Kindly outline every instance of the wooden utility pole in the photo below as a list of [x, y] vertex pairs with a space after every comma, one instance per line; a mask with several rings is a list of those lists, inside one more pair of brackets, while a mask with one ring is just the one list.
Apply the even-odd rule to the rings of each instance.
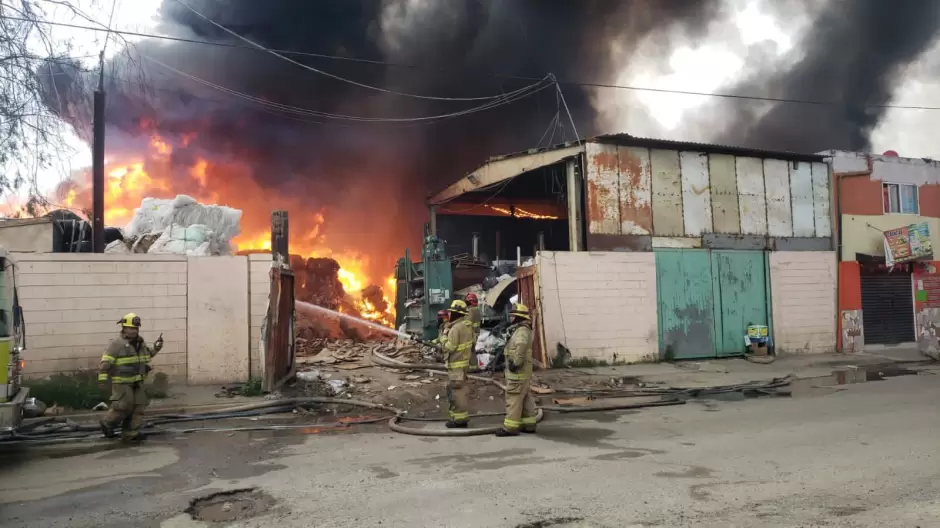
[[94, 92], [93, 143], [93, 178], [92, 237], [93, 253], [103, 253], [105, 248], [104, 235], [104, 189], [105, 115], [104, 70], [104, 50], [101, 51], [99, 65], [99, 78], [98, 89]]

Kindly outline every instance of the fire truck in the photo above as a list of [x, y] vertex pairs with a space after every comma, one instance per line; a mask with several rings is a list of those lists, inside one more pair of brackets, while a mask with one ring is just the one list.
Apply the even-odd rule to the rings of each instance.
[[23, 415], [22, 410], [27, 398], [29, 389], [21, 384], [22, 372], [25, 365], [24, 354], [26, 342], [25, 337], [25, 323], [16, 288], [16, 268], [15, 263], [7, 251], [0, 247], [0, 435], [10, 434], [19, 426]]

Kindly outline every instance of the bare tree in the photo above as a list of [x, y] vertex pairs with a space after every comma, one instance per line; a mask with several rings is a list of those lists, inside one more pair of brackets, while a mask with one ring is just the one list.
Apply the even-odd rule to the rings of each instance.
[[[27, 191], [30, 198], [26, 204], [40, 211], [45, 199], [37, 190], [36, 177], [40, 170], [46, 169], [69, 154], [71, 149], [65, 139], [69, 125], [64, 118], [70, 116], [72, 126], [77, 122], [90, 123], [92, 83], [96, 79], [82, 63], [73, 53], [72, 40], [62, 38], [53, 22], [53, 12], [68, 14], [75, 23], [107, 29], [108, 25], [87, 13], [104, 2], [105, 7], [112, 9], [114, 0], [0, 0], [0, 196], [12, 192]], [[80, 138], [90, 142], [90, 130], [74, 129]], [[126, 49], [127, 43], [118, 36], [107, 35], [116, 40], [112, 45]], [[80, 114], [86, 119], [73, 119]]]

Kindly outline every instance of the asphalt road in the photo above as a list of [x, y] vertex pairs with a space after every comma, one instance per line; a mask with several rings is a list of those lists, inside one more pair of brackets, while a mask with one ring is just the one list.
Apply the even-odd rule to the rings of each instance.
[[834, 393], [822, 390], [791, 398], [763, 398], [740, 401], [701, 401], [682, 406], [631, 412], [552, 417], [541, 425], [539, 437], [443, 439], [397, 435], [377, 426], [352, 433], [232, 434], [220, 433], [154, 440], [141, 448], [56, 452], [52, 457], [32, 452], [0, 459], [0, 526], [55, 526], [203, 526], [184, 511], [192, 499], [222, 490], [256, 488], [256, 493], [199, 510], [206, 515], [227, 515], [247, 509], [233, 526], [324, 527], [521, 527], [833, 526], [940, 527], [940, 375], [918, 375], [862, 384]]

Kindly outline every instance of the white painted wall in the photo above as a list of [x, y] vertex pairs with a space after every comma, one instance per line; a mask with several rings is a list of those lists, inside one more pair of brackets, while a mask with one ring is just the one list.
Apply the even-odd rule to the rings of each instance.
[[774, 342], [779, 353], [789, 354], [824, 353], [834, 352], [836, 345], [836, 273], [837, 261], [836, 252], [771, 252], [769, 258], [770, 265]]
[[558, 341], [570, 348], [573, 357], [587, 357], [600, 360], [633, 362], [658, 360], [658, 328], [655, 259], [654, 253], [596, 252], [540, 252], [537, 258], [540, 304], [545, 336], [545, 345], [551, 357]]
[[96, 368], [106, 345], [119, 333], [118, 320], [131, 311], [142, 317], [142, 336], [151, 343], [162, 332], [166, 344], [153, 363], [156, 371], [167, 373], [174, 382], [185, 382], [187, 371], [186, 353], [187, 349], [187, 266], [185, 257], [157, 255], [122, 256], [98, 254], [43, 253], [39, 254], [13, 254], [16, 265], [16, 281], [26, 323], [27, 345], [25, 376], [43, 378], [55, 373]]
[[51, 374], [96, 368], [107, 343], [118, 335], [117, 321], [126, 313], [133, 312], [142, 317], [144, 338], [152, 342], [163, 332], [165, 345], [154, 361], [155, 371], [168, 373], [173, 383], [214, 383], [246, 380], [256, 363], [261, 320], [264, 316], [269, 280], [270, 255], [188, 258], [174, 255], [136, 255], [41, 253], [15, 253], [16, 281], [26, 321], [27, 343], [25, 376], [29, 378], [45, 378]]
[[188, 384], [230, 383], [247, 380], [249, 376], [249, 336], [248, 259], [243, 256], [220, 256], [216, 257], [189, 257], [187, 265], [189, 290], [188, 295], [188, 320], [187, 331], [188, 353]]
[[37, 219], [23, 219], [0, 221], [0, 247], [10, 252], [34, 252], [38, 253], [49, 252], [53, 251], [53, 224], [51, 218], [39, 218]]

